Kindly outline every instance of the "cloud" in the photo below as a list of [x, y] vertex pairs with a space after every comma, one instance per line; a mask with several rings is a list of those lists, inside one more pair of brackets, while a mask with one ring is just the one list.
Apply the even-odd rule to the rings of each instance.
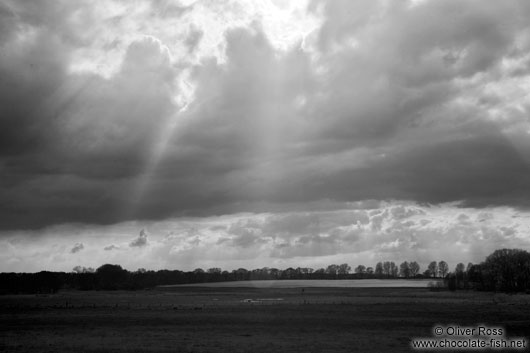
[[[51, 269], [69, 270], [80, 263], [95, 267], [110, 261], [131, 269], [154, 268], [324, 266], [333, 262], [372, 265], [381, 260], [430, 262], [443, 259], [451, 263], [477, 261], [499, 247], [527, 247], [530, 152], [528, 117], [530, 68], [529, 4], [513, 0], [483, 4], [470, 0], [408, 2], [317, 0], [306, 3], [197, 2], [183, 6], [167, 2], [35, 3], [4, 1], [0, 4], [0, 77], [0, 166], [2, 170], [0, 234], [2, 268], [36, 271], [35, 264]], [[141, 232], [135, 240], [129, 237], [143, 227], [153, 233]]]
[[143, 247], [147, 245], [148, 244], [147, 239], [147, 234], [143, 228], [140, 232], [139, 236], [133, 241], [128, 245], [131, 247]]
[[81, 243], [76, 243], [70, 251], [70, 253], [74, 254], [79, 252], [84, 249], [84, 245]]
[[[36, 215], [26, 223], [15, 207], [7, 210], [11, 220], [2, 222], [3, 227], [37, 227], [53, 223], [76, 221], [104, 223], [117, 219], [116, 214], [124, 205], [122, 194], [135, 186], [134, 180], [140, 173], [152, 144], [173, 108], [171, 87], [174, 74], [169, 69], [168, 54], [160, 43], [149, 37], [133, 42], [126, 52], [120, 71], [109, 81], [91, 73], [68, 74], [65, 59], [70, 48], [63, 42], [39, 28], [22, 44], [8, 42], [6, 53], [0, 60], [0, 71], [6, 74], [6, 81], [11, 82], [9, 91], [1, 92], [3, 101], [1, 144], [5, 144], [1, 149], [6, 167], [5, 180], [11, 185], [9, 189], [3, 188], [0, 192], [5, 198]], [[22, 193], [29, 188], [40, 190], [29, 200]]]
[[73, 272], [78, 273], [93, 273], [96, 271], [92, 268], [85, 268], [87, 267], [76, 265], [72, 270]]
[[189, 34], [185, 41], [185, 43], [188, 49], [188, 52], [191, 54], [196, 50], [200, 42], [204, 35], [203, 31], [192, 26], [189, 31]]
[[[0, 245], [6, 250], [0, 254], [0, 262], [6, 271], [33, 271], [48, 270], [69, 271], [80, 263], [88, 267], [96, 268], [107, 262], [118, 263], [131, 271], [139, 268], [192, 270], [196, 268], [220, 267], [227, 270], [243, 267], [249, 269], [267, 267], [287, 268], [300, 266], [318, 268], [334, 263], [347, 263], [354, 268], [358, 265], [373, 266], [380, 261], [418, 261], [423, 268], [431, 261], [445, 260], [453, 267], [459, 262], [478, 262], [498, 248], [525, 248], [529, 247], [530, 213], [509, 207], [468, 208], [457, 204], [428, 205], [411, 202], [380, 202], [378, 207], [361, 208], [358, 204], [333, 210], [289, 211], [274, 213], [244, 213], [221, 216], [175, 218], [162, 221], [136, 221], [96, 227], [76, 224], [50, 227], [43, 231], [13, 231], [1, 234]], [[72, 247], [72, 233], [80, 244], [85, 248], [74, 256], [66, 256]], [[140, 227], [150, 229], [149, 240], [145, 231], [131, 242], [130, 234]], [[140, 251], [130, 244], [143, 244]], [[121, 251], [100, 251], [106, 247]]]

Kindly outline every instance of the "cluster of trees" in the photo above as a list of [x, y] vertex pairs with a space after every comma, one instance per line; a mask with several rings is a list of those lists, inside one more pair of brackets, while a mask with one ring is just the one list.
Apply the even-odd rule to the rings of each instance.
[[453, 272], [449, 272], [449, 265], [444, 261], [432, 261], [424, 272], [420, 272], [420, 265], [415, 261], [404, 261], [398, 266], [392, 261], [378, 262], [375, 267], [357, 266], [353, 272], [349, 264], [332, 265], [315, 270], [311, 268], [288, 268], [283, 270], [267, 267], [259, 269], [249, 270], [242, 268], [231, 271], [224, 271], [219, 268], [212, 268], [205, 270], [199, 268], [192, 271], [167, 270], [149, 271], [142, 269], [130, 272], [117, 265], [106, 264], [96, 269], [77, 266], [71, 272], [7, 273], [0, 273], [0, 293], [36, 293], [55, 292], [62, 288], [67, 289], [92, 290], [132, 290], [150, 288], [161, 285], [232, 281], [300, 279], [358, 279], [375, 278], [379, 279], [392, 278], [441, 278], [449, 289], [468, 289], [512, 291], [530, 291], [530, 255], [527, 251], [503, 249], [495, 251], [483, 263], [476, 265], [470, 263], [466, 266], [462, 263], [457, 264]]
[[504, 249], [497, 250], [487, 257], [485, 261], [479, 264], [469, 264], [465, 270], [463, 264], [458, 264], [454, 271], [443, 278], [446, 285], [451, 290], [472, 288], [480, 290], [491, 291], [518, 292], [525, 292], [530, 293], [530, 253], [524, 250], [518, 249]]
[[444, 261], [438, 261], [440, 262], [433, 261], [429, 264], [427, 269], [422, 274], [420, 271], [420, 265], [415, 261], [410, 262], [406, 261], [402, 262], [398, 267], [394, 262], [384, 261], [386, 262], [378, 262], [375, 267], [366, 267], [362, 265], [357, 266], [354, 270], [356, 274], [363, 276], [363, 278], [435, 278], [439, 277], [444, 278], [449, 271], [449, 265]]

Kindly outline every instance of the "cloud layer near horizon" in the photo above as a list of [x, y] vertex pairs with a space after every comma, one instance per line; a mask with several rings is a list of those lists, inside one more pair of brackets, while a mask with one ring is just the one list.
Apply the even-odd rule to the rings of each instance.
[[373, 266], [380, 261], [418, 261], [424, 270], [430, 261], [447, 261], [453, 270], [457, 263], [480, 262], [494, 250], [508, 247], [529, 248], [530, 214], [504, 207], [481, 209], [463, 208], [456, 205], [422, 206], [414, 203], [380, 202], [347, 203], [332, 210], [271, 213], [243, 213], [221, 216], [170, 219], [150, 222], [127, 222], [106, 226], [60, 225], [37, 231], [12, 231], [0, 241], [0, 246], [6, 250], [0, 254], [0, 262], [4, 271], [72, 270], [76, 265], [96, 268], [105, 263], [118, 263], [130, 270], [141, 268], [190, 270], [201, 268], [222, 267], [225, 271], [243, 267], [249, 269], [268, 267], [286, 268], [292, 266], [319, 268], [335, 263], [349, 263], [353, 268], [358, 265]]
[[[461, 207], [528, 210], [530, 195], [530, 123], [528, 118], [530, 79], [530, 4], [520, 0], [486, 3], [473, 0], [423, 1], [260, 1], [245, 3], [233, 1], [107, 1], [95, 3], [88, 1], [25, 2], [0, 0], [0, 229], [4, 238], [17, 229], [42, 229], [76, 222], [92, 226], [158, 221], [187, 216], [233, 215], [248, 211], [256, 215], [321, 211], [345, 203], [369, 200], [438, 205], [457, 201]], [[340, 253], [341, 236], [331, 243], [306, 237], [266, 253], [275, 258], [290, 257], [321, 247], [331, 255]], [[261, 233], [244, 226], [238, 239], [227, 238], [218, 245], [254, 247], [266, 240]], [[116, 250], [143, 251], [150, 245], [145, 236], [136, 239], [140, 226], [126, 243], [105, 242], [106, 255]], [[64, 245], [74, 255], [89, 254], [89, 240], [81, 238]], [[77, 242], [85, 247], [75, 252]]]

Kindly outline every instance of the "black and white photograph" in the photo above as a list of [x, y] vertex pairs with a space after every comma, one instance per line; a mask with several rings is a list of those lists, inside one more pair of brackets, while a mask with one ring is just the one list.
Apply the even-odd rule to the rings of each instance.
[[0, 352], [316, 353], [530, 351], [530, 1], [517, 0], [0, 0]]

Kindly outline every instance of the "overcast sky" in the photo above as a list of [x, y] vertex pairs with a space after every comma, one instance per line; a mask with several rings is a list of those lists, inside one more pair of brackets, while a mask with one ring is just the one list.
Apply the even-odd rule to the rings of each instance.
[[373, 266], [378, 261], [448, 261], [452, 270], [457, 262], [479, 262], [496, 248], [530, 248], [530, 3], [526, 1], [420, 0], [410, 1], [296, 0], [230, 1], [28, 1], [0, 0], [0, 271], [70, 270], [76, 265], [97, 267], [105, 263], [117, 263], [127, 268], [171, 269], [310, 266], [315, 268], [343, 262]]

